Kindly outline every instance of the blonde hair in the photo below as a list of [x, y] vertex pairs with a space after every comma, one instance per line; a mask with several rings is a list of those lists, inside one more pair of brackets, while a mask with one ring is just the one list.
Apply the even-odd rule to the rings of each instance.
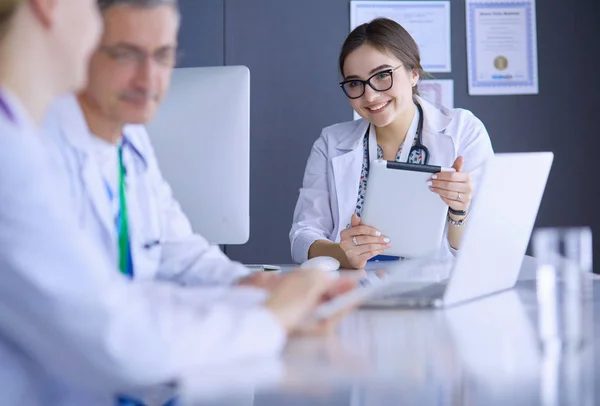
[[0, 38], [3, 36], [11, 19], [11, 18], [19, 6], [24, 0], [0, 0]]

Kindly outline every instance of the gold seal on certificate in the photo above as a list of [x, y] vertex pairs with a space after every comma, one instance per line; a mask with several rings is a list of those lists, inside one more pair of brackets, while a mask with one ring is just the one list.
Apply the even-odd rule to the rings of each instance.
[[499, 56], [494, 59], [494, 65], [496, 69], [500, 71], [505, 70], [508, 66], [508, 61], [506, 57], [502, 56]]

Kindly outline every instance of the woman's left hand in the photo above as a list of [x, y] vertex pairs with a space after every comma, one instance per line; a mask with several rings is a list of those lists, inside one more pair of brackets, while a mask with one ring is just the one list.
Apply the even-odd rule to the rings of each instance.
[[461, 211], [466, 211], [471, 203], [473, 188], [470, 174], [461, 171], [464, 161], [462, 157], [458, 157], [452, 166], [456, 172], [440, 172], [433, 175], [430, 186], [430, 190], [439, 195], [446, 204], [454, 210]]

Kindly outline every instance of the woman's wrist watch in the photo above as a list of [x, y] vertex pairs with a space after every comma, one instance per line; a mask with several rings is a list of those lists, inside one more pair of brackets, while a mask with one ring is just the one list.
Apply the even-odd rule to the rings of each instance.
[[[467, 219], [468, 215], [468, 211], [466, 210], [455, 210], [450, 207], [449, 207], [448, 211], [447, 220], [448, 223], [454, 226], [463, 226]], [[456, 220], [451, 217], [450, 214], [461, 217], [460, 219]]]
[[465, 210], [455, 210], [451, 208], [453, 207], [449, 207], [448, 209], [449, 213], [454, 215], [457, 216], [465, 216], [467, 215], [467, 211]]

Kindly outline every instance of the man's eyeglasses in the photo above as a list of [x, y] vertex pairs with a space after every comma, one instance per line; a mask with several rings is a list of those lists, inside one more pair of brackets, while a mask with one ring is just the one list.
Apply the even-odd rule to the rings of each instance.
[[363, 96], [365, 92], [366, 85], [368, 85], [374, 90], [380, 92], [386, 91], [392, 88], [393, 84], [393, 72], [397, 69], [403, 66], [402, 64], [397, 67], [381, 71], [373, 75], [366, 80], [354, 79], [345, 80], [339, 84], [348, 98], [353, 99], [357, 99]]
[[107, 46], [102, 46], [98, 49], [107, 55], [116, 62], [123, 65], [131, 66], [133, 65], [138, 66], [144, 63], [147, 58], [152, 58], [159, 66], [171, 68], [175, 66], [179, 56], [176, 48], [169, 47], [163, 48], [151, 54], [141, 50], [133, 48], [120, 46], [111, 47]]

